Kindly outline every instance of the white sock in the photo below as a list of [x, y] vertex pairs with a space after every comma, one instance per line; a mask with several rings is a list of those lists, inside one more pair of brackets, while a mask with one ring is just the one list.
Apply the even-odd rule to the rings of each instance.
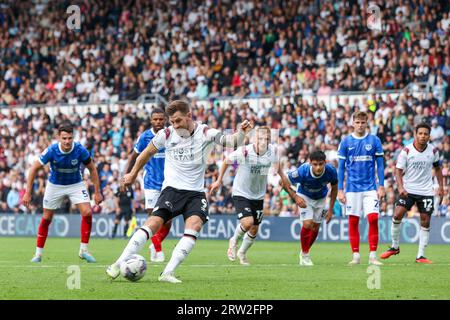
[[234, 234], [231, 239], [233, 239], [231, 240], [237, 244], [241, 238], [242, 238], [246, 231], [245, 231], [240, 223], [239, 223], [236, 228]]
[[35, 255], [37, 255], [42, 256], [43, 252], [44, 249], [42, 248], [36, 247]]
[[238, 251], [239, 252], [245, 254], [248, 250], [253, 244], [256, 238], [256, 235], [251, 235], [247, 232], [244, 237], [243, 240], [242, 244]]
[[358, 259], [359, 261], [360, 257], [360, 253], [358, 252], [354, 252], [353, 255], [353, 259]]
[[153, 235], [151, 229], [146, 226], [143, 226], [136, 231], [131, 238], [128, 243], [121, 255], [118, 259], [115, 264], [118, 266], [129, 256], [133, 254], [139, 253], [145, 245], [148, 239], [149, 240]]
[[84, 252], [88, 251], [88, 244], [86, 243], [80, 243], [80, 252]]
[[421, 256], [425, 256], [425, 249], [428, 244], [429, 240], [429, 238], [430, 228], [427, 228], [421, 227], [420, 231], [419, 240], [419, 248], [417, 258], [420, 258]]
[[399, 247], [400, 236], [401, 226], [401, 220], [399, 221], [392, 219], [391, 233], [392, 241], [392, 246], [393, 248], [398, 249]]
[[376, 251], [370, 251], [369, 254], [369, 259], [376, 259], [377, 258]]
[[189, 236], [183, 236], [178, 243], [174, 249], [170, 260], [164, 270], [162, 274], [169, 274], [174, 273], [175, 269], [183, 262], [192, 250], [194, 246], [196, 241], [193, 237]]

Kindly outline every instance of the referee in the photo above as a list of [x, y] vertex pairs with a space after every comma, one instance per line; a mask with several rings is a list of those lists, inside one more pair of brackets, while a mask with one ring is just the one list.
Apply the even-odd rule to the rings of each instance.
[[132, 207], [132, 203], [134, 195], [131, 187], [127, 187], [123, 187], [119, 188], [115, 195], [116, 197], [115, 202], [116, 200], [116, 212], [115, 223], [111, 237], [113, 239], [115, 238], [117, 231], [118, 226], [123, 216], [125, 221], [125, 225], [123, 231], [123, 238], [126, 238], [126, 233], [128, 229], [130, 220], [132, 216], [133, 212]]

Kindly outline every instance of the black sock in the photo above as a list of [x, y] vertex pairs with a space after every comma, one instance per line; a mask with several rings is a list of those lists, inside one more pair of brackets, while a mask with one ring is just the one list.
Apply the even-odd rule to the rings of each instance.
[[115, 224], [112, 232], [112, 237], [113, 239], [116, 235], [118, 224]]
[[124, 227], [123, 237], [124, 236], [125, 238], [129, 227], [129, 223], [126, 223]]

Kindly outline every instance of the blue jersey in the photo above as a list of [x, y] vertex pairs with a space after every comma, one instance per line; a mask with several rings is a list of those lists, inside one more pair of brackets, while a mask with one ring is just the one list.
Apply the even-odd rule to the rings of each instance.
[[350, 135], [344, 138], [339, 145], [338, 154], [339, 159], [345, 160], [345, 168], [347, 173], [346, 186], [346, 192], [360, 192], [376, 190], [377, 188], [376, 182], [375, 165], [377, 156], [383, 156], [383, 151], [380, 139], [376, 136], [368, 134], [361, 138]]
[[292, 184], [298, 184], [297, 193], [305, 195], [310, 198], [314, 200], [322, 199], [326, 197], [328, 192], [328, 185], [330, 182], [333, 186], [338, 183], [337, 172], [335, 168], [332, 165], [328, 164], [325, 165], [325, 170], [321, 176], [314, 176], [313, 174], [311, 165], [308, 163], [303, 164], [295, 170], [288, 173], [288, 177]]
[[[162, 148], [148, 161], [144, 168], [144, 189], [151, 190], [161, 190], [162, 185], [164, 178], [165, 149]], [[134, 147], [134, 151], [139, 154], [146, 148], [155, 135], [152, 129], [143, 132], [139, 137]]]
[[73, 142], [72, 150], [66, 153], [61, 150], [59, 143], [55, 143], [44, 150], [39, 159], [40, 163], [43, 165], [50, 163], [50, 173], [49, 182], [58, 185], [69, 185], [82, 182], [81, 164], [89, 162], [90, 154], [87, 149], [78, 142]]

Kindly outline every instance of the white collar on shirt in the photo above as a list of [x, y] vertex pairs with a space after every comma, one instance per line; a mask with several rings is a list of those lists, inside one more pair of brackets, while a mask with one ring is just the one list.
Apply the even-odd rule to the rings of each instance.
[[58, 145], [59, 151], [64, 154], [68, 154], [72, 152], [74, 148], [74, 141], [70, 150], [71, 151], [65, 152], [63, 151], [61, 147], [61, 145], [59, 142]]

